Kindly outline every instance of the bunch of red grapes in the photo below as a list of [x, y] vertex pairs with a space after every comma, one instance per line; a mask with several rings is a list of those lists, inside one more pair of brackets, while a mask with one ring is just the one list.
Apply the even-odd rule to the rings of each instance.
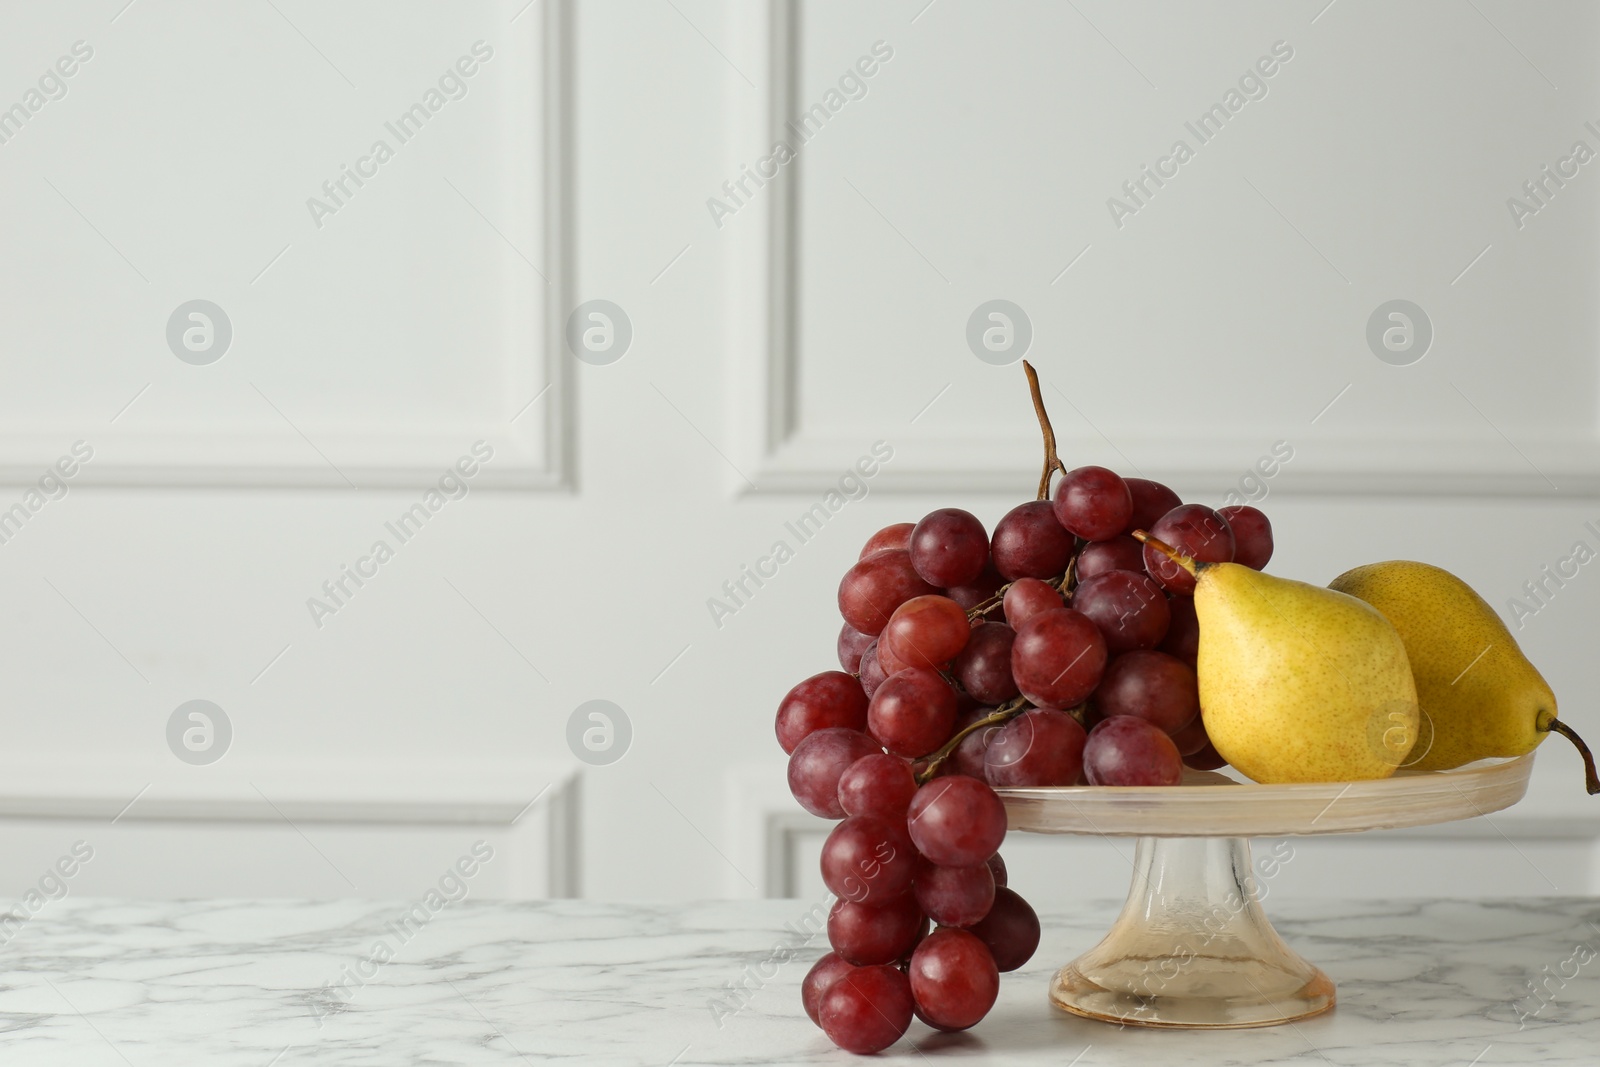
[[859, 1054], [884, 1049], [905, 1033], [914, 1015], [938, 1030], [961, 1031], [977, 1023], [996, 1002], [999, 973], [1023, 966], [1037, 947], [1041, 930], [1034, 910], [1006, 884], [1006, 868], [998, 852], [1006, 831], [1006, 811], [994, 787], [1175, 785], [1185, 764], [1201, 770], [1223, 766], [1202, 724], [1194, 666], [1199, 637], [1191, 574], [1131, 535], [1141, 529], [1195, 561], [1230, 561], [1260, 569], [1273, 553], [1270, 523], [1257, 508], [1186, 505], [1164, 484], [1088, 465], [1063, 474], [1052, 497], [1016, 506], [989, 533], [965, 510], [946, 508], [874, 533], [839, 586], [841, 671], [826, 671], [797, 684], [781, 702], [775, 724], [793, 794], [809, 812], [840, 821], [821, 850], [822, 879], [836, 897], [827, 924], [831, 947], [802, 982], [804, 1008], [836, 1045]]

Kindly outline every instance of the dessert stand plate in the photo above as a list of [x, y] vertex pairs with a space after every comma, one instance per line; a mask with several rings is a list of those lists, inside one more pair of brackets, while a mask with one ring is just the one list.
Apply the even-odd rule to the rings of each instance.
[[1121, 913], [1101, 943], [1064, 967], [1053, 977], [1048, 994], [1054, 1006], [1076, 1015], [1120, 1024], [1177, 1028], [1236, 1028], [1280, 1024], [1328, 1011], [1336, 1003], [1334, 982], [1284, 944], [1265, 916], [1251, 862], [1248, 838], [1362, 832], [1475, 818], [1511, 806], [1525, 794], [1534, 753], [1514, 758], [1482, 761], [1450, 771], [1407, 772], [1379, 781], [1266, 785], [1242, 782], [1215, 772], [1187, 771], [1182, 785], [1171, 787], [1000, 788], [1011, 831], [1137, 837], [1131, 890]]

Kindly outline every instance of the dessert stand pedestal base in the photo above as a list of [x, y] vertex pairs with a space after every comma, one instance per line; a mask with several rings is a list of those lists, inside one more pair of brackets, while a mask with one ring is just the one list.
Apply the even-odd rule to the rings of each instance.
[[1244, 838], [1143, 838], [1138, 840], [1132, 888], [1120, 916], [1101, 943], [1061, 969], [1051, 982], [1049, 996], [1055, 1007], [1088, 1018], [1139, 1026], [1194, 1028], [1254, 1027], [1286, 1022], [1321, 1013], [1335, 1005], [1335, 985], [1326, 975], [1292, 951], [1274, 931], [1259, 904], [1261, 892], [1252, 871], [1249, 844]]
[[1191, 1029], [1245, 1028], [1286, 1023], [1331, 1010], [1336, 1000], [1334, 981], [1283, 943], [1261, 908], [1265, 884], [1276, 871], [1268, 861], [1259, 874], [1252, 867], [1248, 838], [1354, 832], [1455, 821], [1504, 809], [1524, 796], [1533, 760], [1532, 753], [1513, 759], [1484, 761], [1446, 772], [1402, 772], [1382, 781], [1280, 785], [1245, 784], [1215, 772], [1186, 772], [1183, 784], [1175, 787], [1082, 787], [1001, 789], [1011, 830], [1137, 837], [1132, 886], [1121, 913], [1102, 941], [1057, 972], [1048, 987], [1051, 1004], [1074, 1015], [1122, 1025]]

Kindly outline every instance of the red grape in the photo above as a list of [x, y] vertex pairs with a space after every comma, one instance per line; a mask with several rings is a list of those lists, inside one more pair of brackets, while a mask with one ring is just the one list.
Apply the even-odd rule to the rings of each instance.
[[946, 927], [965, 927], [977, 922], [987, 914], [993, 902], [995, 889], [994, 874], [986, 863], [971, 867], [947, 867], [925, 864], [917, 874], [914, 883], [914, 894], [920, 908], [934, 922]]
[[[946, 773], [963, 774], [981, 780], [985, 779], [984, 762], [986, 749], [992, 737], [998, 730], [999, 726], [987, 726], [971, 732], [955, 747], [941, 769]], [[988, 707], [980, 707], [959, 718], [952, 734], [960, 732], [963, 728], [990, 714], [995, 709]]]
[[908, 891], [918, 870], [918, 857], [900, 820], [853, 815], [836, 826], [825, 841], [821, 855], [821, 869], [825, 886], [838, 897], [858, 904], [883, 905]]
[[997, 887], [1005, 887], [1008, 879], [1007, 870], [1004, 860], [997, 851], [986, 863], [990, 869]]
[[864, 651], [861, 659], [859, 680], [865, 696], [870, 699], [888, 676], [878, 655], [879, 640], [875, 637], [872, 642]]
[[838, 796], [839, 779], [852, 763], [863, 757], [881, 751], [877, 743], [862, 732], [838, 727], [817, 729], [797, 745], [790, 757], [788, 765], [788, 782], [792, 793], [805, 809], [823, 818], [838, 819], [845, 815]]
[[1084, 752], [1085, 771], [1090, 784], [1104, 786], [1162, 786], [1179, 784], [1182, 771], [1182, 760], [1172, 739], [1159, 728], [1142, 719], [1124, 714], [1105, 719], [1090, 731]]
[[862, 966], [892, 963], [908, 954], [922, 933], [924, 917], [912, 895], [904, 894], [878, 906], [860, 904], [841, 898], [832, 905], [826, 925], [831, 946], [849, 962]]
[[[1228, 562], [1233, 559], [1235, 548], [1234, 536], [1227, 523], [1208, 507], [1188, 503], [1170, 511], [1154, 524], [1149, 533], [1180, 553], [1200, 562]], [[1168, 591], [1193, 595], [1195, 577], [1148, 543], [1144, 548], [1145, 570]]]
[[1074, 538], [1057, 522], [1050, 501], [1034, 501], [1019, 505], [1006, 514], [996, 526], [991, 541], [991, 550], [997, 570], [1008, 581], [1023, 577], [1052, 578], [1063, 573], [1074, 549]]
[[856, 968], [835, 952], [830, 951], [817, 960], [802, 981], [802, 1001], [804, 1009], [813, 1022], [820, 1026], [819, 1008], [822, 997], [835, 981]]
[[981, 522], [969, 512], [956, 508], [941, 508], [930, 513], [917, 523], [910, 537], [909, 550], [914, 567], [923, 579], [933, 585], [943, 587], [964, 585], [977, 579], [988, 560], [989, 551], [988, 536]]
[[1099, 628], [1110, 654], [1156, 646], [1165, 635], [1169, 625], [1170, 613], [1166, 597], [1157, 584], [1144, 574], [1123, 570], [1115, 570], [1091, 578], [1079, 584], [1072, 594], [1072, 607], [1086, 616]]
[[1200, 711], [1196, 674], [1190, 666], [1169, 655], [1157, 651], [1137, 650], [1118, 655], [1108, 665], [1103, 678], [1093, 697], [1097, 709], [1105, 716], [1129, 715], [1145, 720], [1171, 736], [1194, 722]]
[[983, 863], [999, 848], [1006, 832], [1006, 812], [998, 796], [984, 782], [962, 775], [935, 778], [920, 787], [909, 808], [908, 827], [913, 842], [922, 855], [935, 864], [954, 867], [972, 866]]
[[[955, 690], [957, 698], [957, 722], [971, 721], [970, 717], [982, 708], [979, 702], [970, 695], [957, 688]], [[985, 713], [993, 709], [983, 709]]]
[[1048, 583], [1038, 578], [1021, 578], [1012, 583], [1003, 597], [1003, 607], [1007, 623], [1015, 630], [1020, 628], [1029, 618], [1048, 610], [1063, 608], [1065, 604], [1059, 591]]
[[993, 1006], [998, 995], [999, 979], [996, 963], [984, 942], [965, 930], [941, 928], [928, 935], [913, 953], [909, 970], [911, 992], [919, 1015], [931, 1026], [944, 1031], [960, 1031], [975, 1025]]
[[1215, 770], [1227, 765], [1227, 761], [1219, 754], [1211, 742], [1207, 740], [1206, 744], [1199, 750], [1182, 758], [1186, 766], [1199, 770]]
[[905, 670], [910, 669], [911, 665], [901, 660], [895, 654], [886, 639], [880, 638], [876, 653], [879, 664], [886, 678]]
[[983, 704], [997, 705], [1017, 696], [1018, 690], [1011, 673], [1011, 652], [1016, 633], [1003, 623], [983, 622], [973, 628], [966, 646], [952, 663], [952, 673], [970, 695]]
[[1129, 478], [1124, 480], [1129, 489], [1133, 504], [1131, 516], [1124, 530], [1129, 533], [1137, 529], [1149, 530], [1161, 517], [1182, 504], [1181, 498], [1172, 490], [1162, 483], [1140, 478]]
[[[902, 970], [908, 962], [912, 950], [930, 933], [933, 928], [931, 921], [924, 917], [920, 924], [916, 935], [913, 941], [911, 949], [901, 956], [898, 962]], [[927, 864], [927, 860], [919, 860], [919, 869]], [[911, 900], [915, 896], [908, 895]]]
[[843, 624], [836, 642], [836, 651], [842, 669], [848, 673], [855, 674], [859, 672], [861, 660], [865, 651], [876, 639], [871, 635], [863, 634], [846, 624]]
[[1132, 514], [1133, 502], [1130, 490], [1122, 478], [1108, 468], [1084, 465], [1063, 475], [1054, 492], [1054, 513], [1060, 525], [1073, 534], [1089, 541], [1104, 540], [1123, 532]]
[[989, 784], [996, 787], [1068, 786], [1077, 784], [1082, 770], [1085, 732], [1073, 717], [1063, 711], [1031, 709], [1006, 724], [990, 741], [985, 755], [986, 777]]
[[1235, 537], [1235, 550], [1233, 561], [1256, 570], [1262, 570], [1271, 557], [1274, 548], [1272, 531], [1269, 519], [1263, 512], [1249, 505], [1236, 505], [1219, 509], [1217, 513], [1229, 526]]
[[1170, 735], [1181, 756], [1187, 764], [1190, 757], [1194, 756], [1211, 745], [1201, 717], [1197, 715], [1188, 725]]
[[[979, 604], [992, 598], [1004, 583], [1004, 579], [994, 567], [992, 561], [986, 561], [985, 565], [978, 577], [971, 582], [947, 588], [945, 594], [960, 605], [964, 610], [969, 612]], [[1001, 608], [997, 605], [986, 613], [985, 618], [999, 618]]]
[[1031, 618], [1018, 629], [1012, 652], [1012, 671], [1020, 691], [1031, 703], [1044, 708], [1064, 709], [1074, 707], [1088, 696], [1099, 682], [1107, 657], [1106, 643], [1096, 625], [1080, 612], [1065, 608], [1045, 612]]
[[865, 756], [855, 762], [841, 775], [838, 789], [841, 808], [848, 816], [869, 816], [903, 821], [917, 786], [910, 764], [898, 756], [880, 752]]
[[899, 969], [888, 966], [855, 968], [834, 981], [823, 996], [819, 1008], [819, 1024], [832, 1042], [847, 1051], [859, 1054], [872, 1054], [890, 1046], [908, 1030], [912, 1016], [913, 1004], [909, 980]]
[[895, 673], [877, 690], [869, 704], [868, 729], [873, 738], [894, 754], [914, 759], [928, 754], [939, 748], [951, 736], [957, 713], [957, 700], [955, 692], [938, 672], [920, 668], [912, 668]]
[[912, 598], [896, 609], [882, 634], [882, 642], [898, 660], [912, 667], [938, 668], [946, 664], [965, 647], [972, 629], [965, 612], [955, 601], [941, 595], [925, 595]]
[[1144, 574], [1143, 546], [1131, 536], [1123, 534], [1107, 540], [1093, 542], [1084, 546], [1079, 553], [1075, 568], [1076, 579], [1081, 582], [1113, 570], [1124, 570]]
[[1186, 596], [1176, 595], [1168, 598], [1170, 620], [1167, 635], [1157, 647], [1161, 651], [1165, 652], [1192, 666], [1196, 664], [1200, 633], [1193, 598]]
[[903, 549], [885, 549], [857, 562], [844, 576], [838, 589], [838, 604], [845, 621], [859, 632], [876, 635], [881, 633], [893, 613], [902, 603], [915, 597], [937, 592], [935, 588], [921, 579], [912, 566], [909, 553]]
[[903, 550], [908, 549], [910, 537], [915, 525], [909, 522], [900, 522], [883, 528], [870, 537], [863, 547], [857, 559], [863, 559], [882, 551], [898, 549]]
[[858, 731], [866, 728], [867, 699], [856, 679], [841, 671], [825, 671], [806, 679], [792, 688], [779, 705], [775, 726], [778, 739], [785, 753], [791, 753], [806, 736], [819, 729], [837, 726]]
[[1014, 971], [1025, 964], [1037, 948], [1041, 934], [1041, 927], [1037, 915], [1022, 897], [1009, 888], [997, 887], [993, 906], [987, 916], [971, 928], [970, 932], [984, 942], [990, 950], [999, 971], [1004, 972]]

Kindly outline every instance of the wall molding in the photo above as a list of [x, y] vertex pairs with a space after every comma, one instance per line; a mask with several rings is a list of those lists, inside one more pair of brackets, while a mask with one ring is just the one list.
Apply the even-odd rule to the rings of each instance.
[[[573, 236], [571, 232], [573, 41], [569, 0], [549, 0], [524, 25], [535, 28], [543, 65], [541, 208], [543, 271], [549, 283], [528, 294], [544, 308], [536, 352], [503, 352], [504, 361], [535, 360], [543, 370], [543, 383], [522, 395], [503, 394], [498, 421], [483, 424], [426, 422], [418, 427], [402, 420], [374, 427], [307, 431], [317, 447], [339, 464], [336, 471], [288, 425], [273, 433], [197, 430], [190, 432], [112, 427], [97, 419], [95, 430], [64, 423], [57, 429], [0, 430], [0, 485], [30, 485], [76, 440], [87, 440], [97, 453], [72, 479], [72, 486], [242, 488], [420, 488], [435, 481], [478, 438], [496, 445], [496, 459], [473, 478], [474, 488], [559, 491], [573, 487], [574, 380], [564, 342], [564, 321], [570, 296]], [[540, 388], [543, 420], [528, 419], [520, 410]]]
[[[574, 766], [540, 763], [485, 765], [407, 765], [294, 769], [261, 767], [216, 777], [197, 767], [191, 774], [150, 773], [108, 764], [50, 767], [50, 761], [11, 762], [0, 765], [0, 836], [8, 824], [52, 820], [117, 824], [179, 823], [217, 828], [237, 824], [366, 826], [390, 829], [472, 825], [505, 833], [513, 843], [513, 867], [544, 870], [543, 885], [512, 875], [525, 896], [577, 897], [581, 889], [581, 834], [580, 773]], [[522, 864], [517, 853], [539, 848], [542, 856], [521, 855]]]
[[[1576, 432], [1520, 442], [1514, 451], [1500, 438], [1444, 438], [1401, 442], [1394, 439], [1296, 435], [1294, 458], [1271, 483], [1272, 495], [1350, 495], [1426, 497], [1498, 497], [1584, 499], [1600, 496], [1600, 439]], [[1035, 431], [951, 437], [908, 427], [889, 436], [896, 455], [872, 480], [872, 491], [1031, 494], [1037, 478], [1040, 445]], [[1115, 451], [1100, 437], [1079, 437], [1056, 428], [1061, 453], [1126, 471], [1132, 461], [1143, 474], [1180, 486], [1187, 498], [1213, 496], [1219, 501], [1274, 443], [1271, 434], [1243, 435], [1233, 431], [1186, 439], [1119, 435]], [[759, 489], [740, 484], [745, 493], [819, 493], [831, 487], [878, 435], [866, 427], [858, 431], [821, 433], [797, 431], [759, 456], [747, 455], [748, 471]]]
[[783, 766], [749, 765], [732, 766], [726, 773], [725, 784], [728, 818], [729, 861], [733, 869], [725, 875], [724, 894], [734, 899], [795, 897], [798, 893], [798, 881], [794, 867], [795, 842], [807, 834], [825, 835], [835, 824], [801, 809], [788, 790]]
[[[819, 493], [829, 489], [873, 440], [885, 436], [880, 426], [818, 432], [807, 428], [799, 410], [798, 375], [803, 353], [797, 334], [799, 240], [798, 187], [807, 167], [803, 151], [728, 223], [738, 244], [732, 306], [745, 318], [736, 325], [729, 372], [732, 383], [730, 424], [740, 468], [755, 485], [731, 476], [727, 487], [736, 495]], [[1487, 424], [1473, 434], [1442, 437], [1416, 433], [1295, 433], [1295, 461], [1272, 485], [1273, 494], [1483, 497], [1600, 497], [1600, 428], [1599, 424], [1583, 431], [1519, 440], [1514, 447]], [[978, 428], [964, 435], [906, 425], [892, 436], [897, 455], [872, 482], [874, 492], [1013, 492], [1034, 485], [1040, 445], [1030, 417], [1013, 427]], [[1131, 461], [1149, 476], [1172, 482], [1190, 496], [1226, 493], [1280, 434], [1265, 430], [1245, 434], [1229, 419], [1199, 435], [1179, 426], [1167, 434], [1117, 435], [1117, 452], [1098, 433], [1084, 430], [1069, 411], [1059, 411], [1056, 430], [1061, 453], [1125, 470]], [[740, 54], [760, 58], [751, 74], [758, 87], [757, 99], [741, 112], [735, 136], [740, 159], [755, 158], [790, 136], [784, 126], [803, 101], [797, 82], [802, 38], [799, 0], [768, 0], [739, 7]]]

